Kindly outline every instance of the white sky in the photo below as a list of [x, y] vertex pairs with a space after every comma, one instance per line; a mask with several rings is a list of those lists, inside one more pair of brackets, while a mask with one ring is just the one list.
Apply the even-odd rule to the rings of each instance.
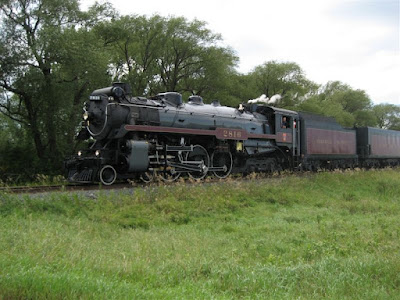
[[[150, 0], [144, 1], [108, 0], [122, 14], [152, 15], [157, 14], [165, 16], [183, 16], [190, 20], [196, 19], [207, 22], [207, 27], [215, 33], [221, 33], [225, 45], [233, 48], [240, 60], [238, 70], [242, 73], [247, 73], [258, 65], [271, 60], [297, 62], [306, 74], [306, 77], [320, 84], [324, 84], [332, 80], [339, 80], [356, 89], [365, 90], [375, 104], [386, 102], [400, 105], [400, 20], [400, 0], [246, 0], [204, 0], [200, 1], [178, 0]], [[95, 0], [81, 0], [83, 10], [93, 4]]]

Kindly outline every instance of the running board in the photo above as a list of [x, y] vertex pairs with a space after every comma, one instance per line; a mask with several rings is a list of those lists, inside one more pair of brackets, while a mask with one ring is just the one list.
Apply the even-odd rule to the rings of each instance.
[[166, 151], [168, 152], [172, 152], [187, 151], [191, 151], [189, 152], [193, 151], [194, 146], [193, 145], [187, 146], [171, 146], [167, 145], [166, 147]]

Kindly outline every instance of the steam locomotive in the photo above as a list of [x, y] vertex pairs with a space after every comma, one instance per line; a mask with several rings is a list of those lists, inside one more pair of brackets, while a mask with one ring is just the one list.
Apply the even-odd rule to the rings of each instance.
[[226, 178], [232, 173], [273, 172], [285, 169], [300, 170], [334, 169], [339, 168], [396, 166], [400, 164], [400, 132], [367, 127], [348, 129], [342, 127], [332, 118], [292, 111], [255, 103], [241, 105], [237, 108], [223, 106], [217, 101], [205, 105], [201, 96], [190, 96], [187, 102], [183, 102], [181, 94], [174, 92], [161, 93], [151, 98], [133, 97], [129, 85], [124, 83], [115, 83], [110, 87], [94, 90], [84, 108], [82, 128], [78, 135], [78, 139], [89, 141], [90, 147], [65, 160], [68, 181], [81, 183], [100, 182], [105, 185], [111, 185], [118, 179], [140, 179], [149, 183], [156, 175], [167, 181], [174, 181], [183, 175], [199, 180], [210, 174], [220, 178]]

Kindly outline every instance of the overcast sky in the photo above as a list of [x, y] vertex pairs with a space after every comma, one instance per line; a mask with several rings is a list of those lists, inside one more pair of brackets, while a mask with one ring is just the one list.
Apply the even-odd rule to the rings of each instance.
[[[223, 0], [203, 0], [199, 1], [179, 0], [148, 0], [142, 1], [108, 0], [122, 14], [131, 14], [148, 15], [159, 14], [165, 16], [183, 16], [190, 20], [197, 19], [207, 22], [207, 27], [215, 33], [220, 33], [224, 40], [224, 44], [233, 48], [240, 60], [238, 70], [243, 73], [249, 72], [256, 66], [271, 60], [296, 62], [301, 66], [308, 78], [320, 84], [324, 84], [332, 80], [339, 80], [350, 85], [352, 88], [365, 90], [375, 104], [386, 102], [400, 105], [400, 0]], [[81, 0], [83, 10], [93, 4], [95, 0]]]

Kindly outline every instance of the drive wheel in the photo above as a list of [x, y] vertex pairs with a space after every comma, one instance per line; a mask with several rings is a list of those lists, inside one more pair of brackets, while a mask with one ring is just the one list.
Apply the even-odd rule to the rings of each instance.
[[103, 185], [112, 185], [115, 181], [117, 177], [117, 173], [115, 169], [115, 168], [110, 165], [107, 165], [103, 166], [99, 173], [100, 180]]
[[188, 172], [189, 175], [192, 179], [199, 180], [203, 179], [207, 174], [209, 166], [210, 166], [210, 158], [208, 154], [206, 149], [200, 145], [196, 145], [193, 147], [193, 151], [187, 152], [186, 157], [186, 161], [191, 162], [199, 162], [201, 165], [201, 171], [196, 171]]
[[153, 181], [154, 181], [155, 176], [155, 172], [153, 171], [147, 171], [143, 173], [140, 176], [141, 181], [143, 181], [145, 183], [149, 183]]
[[[175, 167], [170, 166], [166, 164], [160, 167], [160, 169], [158, 169], [157, 174], [161, 179], [163, 181], [168, 183], [176, 181], [180, 176], [181, 174], [180, 172], [176, 172]], [[178, 154], [168, 160], [173, 163], [174, 162], [178, 163], [181, 161], [181, 157], [180, 154]]]
[[180, 173], [175, 172], [175, 169], [171, 167], [167, 167], [165, 168], [164, 168], [157, 173], [164, 182], [173, 182], [175, 181], [180, 177]]
[[232, 170], [233, 164], [233, 160], [231, 152], [226, 152], [214, 151], [211, 156], [211, 161], [212, 167], [223, 167], [225, 171], [213, 171], [213, 174], [218, 178], [223, 179], [227, 178], [230, 174]]

